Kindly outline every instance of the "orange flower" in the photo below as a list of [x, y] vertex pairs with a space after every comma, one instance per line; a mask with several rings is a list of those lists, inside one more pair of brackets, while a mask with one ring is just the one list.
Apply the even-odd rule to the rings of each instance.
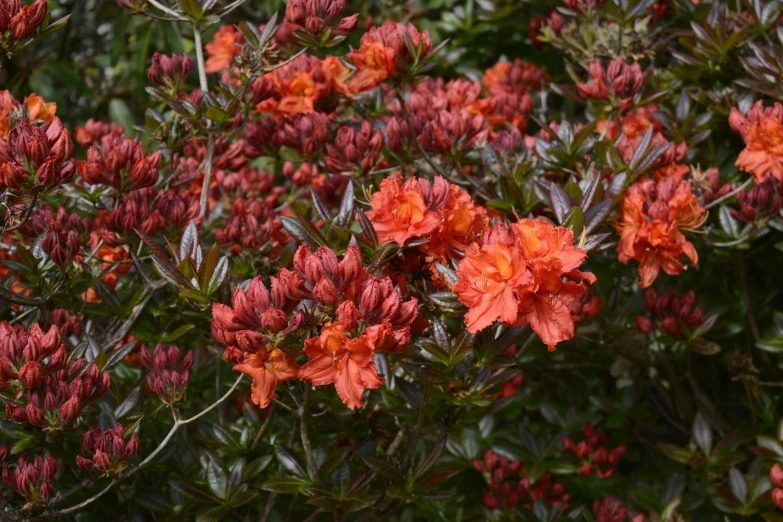
[[658, 181], [668, 178], [672, 178], [677, 182], [683, 181], [690, 172], [690, 166], [680, 164], [672, 163], [656, 170], [655, 175], [655, 180]]
[[596, 282], [593, 274], [577, 271], [587, 254], [573, 244], [573, 234], [570, 230], [555, 226], [541, 219], [524, 220], [511, 225], [508, 232], [504, 225], [497, 225], [484, 235], [482, 245], [474, 244], [469, 248], [457, 271], [460, 279], [453, 289], [459, 300], [470, 308], [465, 318], [468, 330], [474, 334], [498, 320], [509, 326], [521, 326], [529, 324], [550, 350], [554, 350], [557, 343], [573, 337], [574, 323], [569, 310], [573, 301], [581, 295], [584, 287], [578, 281]]
[[53, 102], [47, 102], [41, 97], [32, 92], [26, 99], [28, 110], [29, 119], [32, 121], [38, 120], [43, 121], [46, 125], [50, 124], [55, 116], [57, 105]]
[[475, 205], [469, 193], [456, 185], [448, 184], [448, 198], [443, 206], [437, 209], [437, 213], [440, 218], [439, 224], [431, 233], [429, 241], [421, 246], [421, 250], [435, 259], [443, 260], [458, 258], [455, 250], [464, 251], [475, 241], [488, 226], [489, 220], [485, 207]]
[[562, 227], [556, 227], [541, 219], [533, 220], [526, 219], [511, 225], [523, 257], [531, 270], [536, 284], [534, 289], [519, 295], [519, 316], [514, 326], [530, 325], [548, 347], [553, 350], [557, 343], [572, 338], [574, 333], [574, 322], [570, 312], [570, 304], [580, 296], [584, 289], [583, 285], [562, 279], [567, 278], [576, 281], [584, 280], [591, 284], [597, 280], [593, 274], [577, 271], [587, 256], [583, 250], [573, 245], [573, 231]]
[[485, 328], [498, 319], [505, 324], [512, 324], [517, 320], [519, 303], [518, 294], [533, 286], [533, 277], [522, 257], [518, 247], [503, 225], [497, 225], [485, 234], [481, 245], [475, 243], [468, 248], [465, 258], [459, 263], [458, 274], [460, 278], [453, 290], [469, 309], [465, 317], [465, 322], [469, 331], [475, 333]]
[[384, 381], [379, 375], [373, 359], [377, 342], [378, 330], [368, 330], [359, 337], [351, 339], [345, 335], [342, 323], [328, 323], [323, 326], [320, 336], [305, 340], [304, 351], [311, 360], [303, 365], [298, 372], [299, 379], [309, 381], [316, 386], [333, 384], [342, 401], [351, 409], [356, 409], [362, 406], [361, 396], [365, 388], [375, 389], [382, 385]]
[[638, 273], [640, 278], [639, 286], [643, 288], [650, 286], [657, 276], [661, 268], [670, 275], [678, 275], [687, 268], [680, 260], [684, 254], [694, 264], [698, 262], [698, 255], [692, 243], [687, 240], [681, 231], [701, 227], [706, 217], [706, 212], [702, 209], [696, 196], [692, 194], [689, 183], [668, 178], [657, 182], [647, 178], [643, 178], [629, 188], [620, 203], [620, 219], [616, 226], [621, 235], [617, 248], [618, 259], [625, 264], [632, 259], [639, 261]]
[[393, 49], [385, 47], [380, 41], [366, 41], [363, 35], [360, 48], [347, 55], [358, 71], [348, 84], [348, 89], [352, 92], [357, 93], [372, 89], [378, 86], [385, 80], [393, 76], [397, 69], [397, 60]]
[[322, 62], [323, 73], [332, 90], [337, 93], [346, 96], [350, 96], [354, 93], [348, 88], [347, 82], [351, 72], [340, 60], [338, 57], [329, 55]]
[[742, 135], [746, 147], [739, 155], [735, 165], [742, 170], [752, 175], [758, 184], [764, 182], [770, 175], [783, 182], [783, 123], [778, 119], [771, 117], [765, 117], [759, 122], [750, 122], [743, 128]]
[[400, 247], [410, 238], [422, 236], [434, 230], [439, 224], [440, 220], [437, 214], [429, 209], [425, 202], [419, 182], [416, 178], [411, 178], [403, 184], [400, 172], [383, 180], [379, 191], [372, 194], [370, 202], [373, 210], [366, 213], [376, 232], [379, 240], [383, 243], [395, 241]]
[[299, 367], [294, 363], [292, 358], [278, 348], [273, 348], [268, 352], [261, 350], [254, 354], [246, 354], [242, 362], [233, 366], [233, 370], [247, 374], [252, 378], [251, 401], [261, 408], [267, 407], [271, 401], [277, 385], [281, 382], [295, 378]]
[[231, 66], [231, 62], [241, 53], [241, 49], [235, 43], [243, 42], [243, 37], [239, 31], [232, 25], [223, 25], [215, 34], [212, 42], [206, 44], [205, 47], [208, 57], [205, 64], [205, 71], [208, 73], [218, 72]]

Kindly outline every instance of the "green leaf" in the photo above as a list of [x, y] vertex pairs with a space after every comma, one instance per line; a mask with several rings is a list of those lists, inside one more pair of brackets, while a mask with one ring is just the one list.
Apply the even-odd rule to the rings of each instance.
[[123, 126], [126, 134], [130, 137], [136, 136], [134, 128], [135, 123], [133, 115], [126, 103], [123, 100], [115, 98], [110, 101], [109, 106], [109, 118], [114, 122]]
[[768, 352], [777, 353], [783, 353], [783, 336], [777, 336], [773, 337], [768, 337], [760, 339], [756, 344], [756, 347], [760, 349]]
[[207, 478], [209, 487], [216, 496], [221, 499], [226, 499], [227, 477], [225, 472], [217, 463], [210, 459], [207, 464]]
[[289, 477], [282, 477], [280, 478], [275, 478], [268, 480], [261, 485], [262, 489], [273, 492], [283, 494], [293, 494], [298, 492], [308, 485], [308, 482], [302, 479]]

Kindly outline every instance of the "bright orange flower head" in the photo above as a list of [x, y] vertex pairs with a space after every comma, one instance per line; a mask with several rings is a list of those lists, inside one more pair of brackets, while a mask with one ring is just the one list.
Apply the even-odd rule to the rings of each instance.
[[639, 261], [638, 273], [640, 278], [639, 286], [645, 288], [653, 283], [661, 268], [670, 275], [678, 275], [687, 268], [680, 260], [684, 254], [694, 264], [698, 262], [698, 255], [693, 245], [683, 235], [682, 230], [691, 230], [700, 227], [706, 218], [706, 213], [693, 193], [689, 183], [669, 178], [656, 182], [650, 179], [644, 178], [630, 187], [620, 203], [620, 219], [616, 226], [621, 235], [617, 248], [618, 259], [625, 264], [632, 259]]
[[26, 103], [28, 108], [28, 116], [31, 121], [40, 120], [47, 126], [51, 123], [55, 116], [57, 105], [53, 102], [47, 102], [41, 97], [32, 92], [26, 99]]
[[525, 288], [533, 288], [533, 278], [514, 240], [508, 233], [504, 225], [497, 225], [485, 233], [482, 244], [473, 243], [467, 251], [465, 257], [459, 264], [458, 274], [460, 278], [453, 290], [469, 309], [465, 317], [466, 326], [471, 333], [480, 331], [498, 320], [506, 324], [511, 324], [516, 321], [518, 313], [518, 294]]
[[296, 378], [299, 367], [293, 362], [293, 358], [278, 348], [274, 348], [269, 351], [260, 350], [255, 354], [247, 353], [242, 362], [233, 366], [233, 370], [241, 372], [250, 376], [252, 380], [251, 395], [252, 402], [262, 408], [267, 407], [272, 400], [276, 386], [281, 382]]
[[351, 409], [356, 409], [362, 406], [361, 396], [365, 388], [373, 389], [383, 385], [383, 378], [379, 377], [374, 361], [374, 355], [377, 343], [377, 332], [369, 329], [359, 337], [351, 339], [346, 336], [343, 325], [339, 323], [328, 323], [323, 326], [320, 336], [305, 340], [304, 350], [310, 360], [299, 369], [298, 376], [301, 380], [306, 380], [317, 386], [333, 384], [342, 401]]
[[457, 271], [460, 279], [453, 289], [459, 300], [470, 308], [465, 318], [468, 330], [474, 334], [498, 320], [510, 326], [529, 325], [552, 351], [557, 343], [574, 337], [574, 322], [569, 310], [572, 302], [582, 294], [584, 286], [576, 281], [596, 282], [593, 274], [577, 271], [587, 254], [573, 244], [573, 234], [570, 230], [555, 226], [541, 219], [519, 221], [506, 229], [504, 225], [497, 225], [485, 234], [481, 245], [475, 244], [469, 248]]
[[255, 108], [260, 112], [273, 112], [278, 115], [301, 114], [306, 114], [314, 112], [317, 103], [331, 94], [331, 85], [323, 70], [321, 62], [318, 58], [302, 55], [291, 63], [272, 72], [259, 79], [253, 89], [266, 97]]
[[437, 213], [430, 210], [425, 202], [419, 182], [416, 178], [411, 178], [403, 184], [401, 175], [399, 173], [383, 180], [379, 191], [372, 194], [370, 202], [373, 210], [366, 213], [376, 232], [379, 240], [383, 243], [394, 242], [402, 247], [409, 238], [422, 236], [431, 232], [439, 225], [440, 220]]
[[229, 24], [221, 26], [214, 36], [212, 42], [206, 44], [205, 47], [208, 57], [205, 64], [205, 71], [208, 73], [218, 72], [231, 66], [231, 62], [241, 53], [241, 49], [235, 43], [243, 42], [243, 35], [232, 25]]
[[350, 96], [354, 93], [348, 88], [347, 82], [352, 72], [341, 61], [338, 57], [329, 55], [322, 62], [323, 73], [331, 88], [336, 93], [346, 96]]
[[746, 147], [739, 155], [735, 165], [742, 170], [752, 175], [759, 184], [771, 176], [783, 182], [783, 123], [778, 119], [771, 117], [765, 117], [759, 122], [749, 122], [744, 128], [742, 134]]
[[440, 218], [440, 223], [431, 233], [429, 241], [421, 246], [421, 250], [433, 258], [443, 260], [457, 258], [457, 251], [465, 251], [471, 243], [475, 242], [489, 225], [489, 219], [485, 208], [474, 204], [469, 193], [456, 185], [448, 184], [448, 198], [443, 206], [437, 209], [437, 213]]
[[397, 60], [394, 50], [386, 47], [380, 41], [365, 41], [363, 36], [360, 48], [347, 54], [349, 58], [356, 68], [357, 72], [348, 84], [348, 89], [352, 92], [357, 93], [369, 90], [378, 86], [385, 80], [393, 76], [397, 69]]

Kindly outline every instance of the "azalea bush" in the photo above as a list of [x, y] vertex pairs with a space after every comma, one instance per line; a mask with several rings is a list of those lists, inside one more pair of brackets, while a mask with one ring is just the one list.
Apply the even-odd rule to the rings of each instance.
[[203, 0], [0, 0], [0, 520], [449, 521], [644, 521], [783, 520], [783, 272], [779, 269], [783, 234], [783, 2], [711, 0], [412, 0], [408, 2]]

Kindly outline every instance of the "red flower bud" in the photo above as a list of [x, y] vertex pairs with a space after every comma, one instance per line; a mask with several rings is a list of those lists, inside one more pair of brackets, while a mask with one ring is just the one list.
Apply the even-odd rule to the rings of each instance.
[[775, 487], [783, 488], [783, 469], [779, 463], [776, 463], [770, 470], [770, 480]]
[[74, 394], [71, 398], [66, 401], [59, 409], [60, 415], [63, 421], [71, 421], [77, 418], [81, 410], [81, 403], [78, 396]]
[[37, 388], [41, 381], [41, 369], [39, 363], [36, 361], [29, 361], [20, 369], [18, 375], [19, 381], [29, 388]]

